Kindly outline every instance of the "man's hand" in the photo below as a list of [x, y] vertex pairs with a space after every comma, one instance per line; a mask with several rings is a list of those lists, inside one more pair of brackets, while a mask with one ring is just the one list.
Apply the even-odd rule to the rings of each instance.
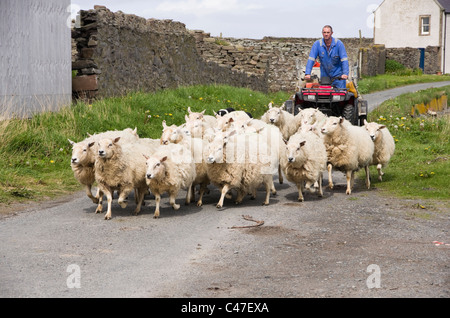
[[306, 80], [304, 81], [308, 81], [311, 80], [311, 76], [312, 75], [308, 74], [306, 75], [305, 75], [304, 79]]
[[348, 79], [348, 75], [344, 75], [346, 74], [342, 75], [341, 77], [343, 80], [347, 80]]

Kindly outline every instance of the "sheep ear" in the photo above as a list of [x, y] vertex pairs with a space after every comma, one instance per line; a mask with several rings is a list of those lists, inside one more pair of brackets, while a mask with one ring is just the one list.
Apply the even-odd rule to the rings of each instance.
[[163, 156], [165, 157], [161, 158], [160, 162], [163, 162], [167, 160], [167, 156]]
[[69, 142], [72, 146], [76, 143], [74, 142], [69, 139], [68, 140]]
[[287, 145], [288, 144], [288, 140], [287, 140], [283, 138], [284, 139], [282, 139], [285, 144]]
[[271, 109], [272, 107], [272, 102], [271, 102], [268, 104], [268, 108]]
[[114, 139], [113, 142], [113, 143], [117, 143], [120, 139], [122, 137], [118, 137]]
[[339, 122], [341, 125], [344, 121], [344, 118], [343, 117], [339, 117]]
[[379, 125], [378, 129], [382, 129], [387, 127], [384, 125]]
[[366, 124], [368, 123], [366, 119], [364, 119], [364, 125], [368, 125]]
[[88, 137], [92, 137], [93, 136], [89, 133], [87, 133]]
[[189, 120], [189, 118], [186, 114], [185, 116], [185, 121], [188, 122]]
[[203, 115], [205, 113], [206, 109], [205, 109], [200, 113]]
[[189, 114], [193, 113], [192, 112], [190, 108], [190, 107], [189, 105], [188, 109], [187, 109]]
[[302, 141], [301, 143], [300, 141], [300, 145], [299, 143], [300, 147], [301, 147], [305, 145], [306, 141]]
[[89, 148], [93, 146], [95, 143], [96, 142], [92, 142], [88, 144], [88, 146]]
[[164, 119], [162, 122], [162, 125], [164, 129], [167, 128], [166, 122]]
[[229, 122], [234, 122], [234, 119], [231, 117], [229, 120]]

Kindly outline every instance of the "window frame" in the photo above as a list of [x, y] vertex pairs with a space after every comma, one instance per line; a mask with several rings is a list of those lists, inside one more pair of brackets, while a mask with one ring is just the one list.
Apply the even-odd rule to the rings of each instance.
[[[431, 32], [431, 15], [420, 15], [419, 18], [419, 36], [430, 36]], [[426, 32], [424, 32], [424, 26], [428, 26], [428, 31]], [[424, 19], [425, 19], [428, 18], [428, 23], [426, 24], [424, 23]]]

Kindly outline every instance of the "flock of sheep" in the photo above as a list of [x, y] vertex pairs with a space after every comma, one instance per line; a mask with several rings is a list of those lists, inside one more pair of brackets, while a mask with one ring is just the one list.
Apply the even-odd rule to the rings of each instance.
[[[140, 138], [135, 129], [128, 128], [122, 131], [110, 131], [93, 135], [80, 142], [69, 141], [72, 145], [71, 166], [75, 177], [86, 189], [86, 194], [97, 206], [95, 213], [102, 212], [104, 195], [108, 201], [105, 219], [111, 219], [111, 207], [114, 191], [118, 192], [118, 203], [124, 209], [127, 205], [127, 197], [133, 190], [136, 203], [135, 214], [139, 213], [146, 194], [151, 193], [155, 196], [154, 218], [160, 217], [160, 202], [162, 193], [169, 193], [169, 201], [173, 209], [178, 210], [181, 206], [175, 202], [181, 188], [187, 191], [185, 203], [194, 202], [197, 186], [199, 195], [196, 205], [201, 206], [203, 196], [210, 184], [219, 188], [221, 195], [216, 207], [221, 208], [224, 204], [224, 199], [235, 195], [235, 202], [240, 203], [247, 194], [254, 199], [258, 188], [264, 186], [266, 194], [263, 204], [268, 206], [271, 193], [276, 194], [273, 176], [278, 173], [278, 182], [283, 183], [284, 177], [298, 187], [298, 201], [304, 201], [303, 192], [307, 190], [322, 196], [322, 174], [328, 169], [329, 188], [333, 188], [332, 169], [343, 171], [346, 175], [347, 185], [346, 193], [350, 195], [354, 181], [354, 173], [363, 167], [366, 172], [366, 187], [370, 188], [369, 165], [377, 165], [378, 177], [382, 181], [382, 169], [389, 161], [395, 150], [395, 143], [389, 131], [384, 125], [366, 122], [364, 127], [354, 126], [343, 118], [329, 117], [316, 109], [304, 109], [295, 116], [280, 107], [274, 107], [269, 103], [269, 110], [259, 119], [252, 118], [248, 113], [231, 109], [219, 111], [215, 116], [205, 115], [205, 111], [193, 112], [188, 108], [184, 124], [168, 126], [164, 120], [161, 139]], [[97, 182], [97, 192], [94, 197], [91, 187]]]

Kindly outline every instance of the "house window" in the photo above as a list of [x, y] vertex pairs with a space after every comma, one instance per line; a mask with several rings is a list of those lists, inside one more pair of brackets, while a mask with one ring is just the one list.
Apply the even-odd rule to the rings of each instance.
[[420, 16], [420, 26], [419, 35], [430, 35], [430, 16]]

